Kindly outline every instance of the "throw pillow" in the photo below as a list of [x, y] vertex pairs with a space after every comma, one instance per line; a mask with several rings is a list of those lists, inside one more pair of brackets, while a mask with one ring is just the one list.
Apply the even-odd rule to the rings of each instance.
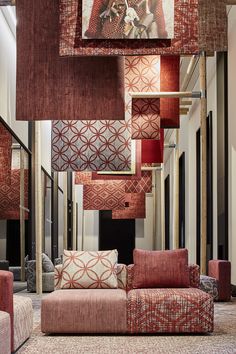
[[63, 259], [62, 275], [61, 286], [62, 289], [75, 288], [117, 288], [118, 285], [116, 272], [117, 260], [117, 250], [101, 251], [72, 251], [64, 250]]
[[189, 279], [188, 254], [188, 249], [182, 249], [167, 251], [148, 251], [136, 249], [134, 251], [134, 272], [133, 287], [135, 288], [172, 287], [170, 288], [183, 287], [189, 287], [190, 282]]
[[54, 272], [54, 266], [50, 258], [44, 253], [42, 253], [42, 264], [43, 272], [47, 273], [52, 272]]

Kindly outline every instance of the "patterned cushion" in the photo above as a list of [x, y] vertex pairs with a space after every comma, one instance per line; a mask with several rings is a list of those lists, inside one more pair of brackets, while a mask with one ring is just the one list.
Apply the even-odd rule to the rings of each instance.
[[11, 351], [11, 336], [10, 319], [10, 315], [6, 312], [0, 311], [0, 353], [3, 354], [9, 354]]
[[218, 283], [216, 279], [215, 278], [204, 275], [201, 275], [200, 278], [200, 288], [201, 290], [206, 292], [212, 296], [215, 301], [219, 300], [218, 299]]
[[63, 259], [63, 264], [61, 284], [61, 289], [76, 288], [117, 288], [118, 285], [116, 272], [117, 260], [117, 250], [103, 251], [92, 251], [88, 252], [84, 251], [70, 251], [64, 250]]
[[131, 333], [154, 333], [158, 332], [169, 333], [176, 333], [180, 332], [187, 333], [196, 333], [213, 332], [213, 315], [214, 309], [213, 300], [211, 296], [200, 290], [195, 288], [181, 289], [169, 288], [171, 289], [136, 289], [128, 292], [128, 305], [127, 309], [128, 323], [128, 331]]
[[199, 265], [195, 264], [190, 264], [189, 267], [190, 283], [190, 287], [199, 288], [200, 284], [200, 269]]
[[57, 290], [61, 288], [62, 271], [62, 264], [59, 264], [55, 266], [54, 271], [54, 290]]
[[52, 262], [48, 256], [46, 254], [42, 253], [42, 264], [43, 272], [49, 273], [50, 272], [54, 272], [54, 266]]
[[133, 288], [171, 287], [188, 287], [189, 285], [188, 253], [187, 249], [182, 249], [167, 251], [149, 251], [134, 249], [134, 273]]
[[118, 288], [126, 290], [127, 282], [127, 274], [126, 265], [124, 264], [117, 264], [117, 276], [118, 284]]

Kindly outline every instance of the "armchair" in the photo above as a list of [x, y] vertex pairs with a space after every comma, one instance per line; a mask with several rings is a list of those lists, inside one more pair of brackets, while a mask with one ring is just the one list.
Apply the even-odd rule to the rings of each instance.
[[[8, 271], [0, 271], [0, 314], [1, 328], [0, 339], [3, 334], [5, 336], [3, 342], [7, 351], [7, 343], [11, 342], [11, 351], [14, 352], [18, 349], [20, 345], [24, 343], [30, 335], [32, 331], [33, 327], [33, 313], [32, 302], [30, 298], [20, 296], [16, 295], [13, 295], [13, 274]], [[5, 324], [3, 323], [7, 324], [5, 328], [1, 327]]]

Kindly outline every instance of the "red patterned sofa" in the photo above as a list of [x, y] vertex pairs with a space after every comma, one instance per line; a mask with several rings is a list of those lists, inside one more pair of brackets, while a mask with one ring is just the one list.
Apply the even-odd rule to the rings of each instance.
[[[0, 321], [0, 353], [2, 353], [1, 349], [4, 348], [3, 353], [7, 352], [10, 343], [11, 352], [15, 352], [26, 340], [30, 335], [32, 331], [33, 327], [33, 313], [32, 302], [30, 298], [17, 295], [13, 295], [13, 274], [9, 271], [0, 271], [0, 314], [1, 312]], [[2, 327], [4, 323], [7, 324], [5, 328]], [[1, 336], [4, 336], [4, 340], [2, 341]]]
[[137, 288], [134, 281], [134, 265], [127, 266], [120, 264], [117, 267], [118, 289], [61, 289], [62, 269], [62, 265], [56, 266], [55, 273], [55, 287], [57, 290], [42, 299], [41, 316], [41, 330], [45, 333], [208, 333], [213, 331], [213, 319], [214, 308], [212, 296], [204, 292], [199, 289], [200, 275], [198, 265], [192, 265], [188, 266], [189, 287], [164, 287], [160, 288], [148, 287]]

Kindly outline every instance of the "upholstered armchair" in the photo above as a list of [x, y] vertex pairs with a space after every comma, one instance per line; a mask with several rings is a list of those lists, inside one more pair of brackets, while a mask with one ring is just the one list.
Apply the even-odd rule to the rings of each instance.
[[208, 275], [200, 275], [200, 288], [204, 291], [211, 294], [215, 301], [231, 301], [231, 263], [226, 260], [210, 260], [208, 264]]
[[[13, 274], [8, 271], [0, 271], [0, 343], [3, 344], [4, 354], [8, 352], [9, 353], [9, 343], [12, 352], [15, 352], [26, 340], [30, 335], [32, 331], [33, 327], [33, 313], [32, 302], [30, 298], [17, 295], [13, 295]], [[0, 350], [1, 354], [3, 352]]]

